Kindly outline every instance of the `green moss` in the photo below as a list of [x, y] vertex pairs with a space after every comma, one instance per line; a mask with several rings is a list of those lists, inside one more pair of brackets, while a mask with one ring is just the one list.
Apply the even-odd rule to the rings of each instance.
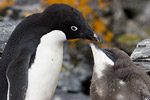
[[146, 29], [147, 35], [146, 37], [148, 37], [146, 38], [150, 37], [150, 29], [148, 28]]
[[139, 41], [143, 39], [145, 37], [142, 37], [136, 34], [124, 34], [117, 37], [117, 42], [120, 44], [131, 45], [135, 44]]

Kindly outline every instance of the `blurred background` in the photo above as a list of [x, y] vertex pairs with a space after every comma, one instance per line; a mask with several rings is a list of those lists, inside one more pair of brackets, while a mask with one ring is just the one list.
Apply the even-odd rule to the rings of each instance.
[[[26, 17], [34, 13], [42, 12], [46, 7], [52, 4], [57, 3], [64, 3], [69, 5], [79, 10], [83, 15], [95, 32], [101, 36], [103, 40], [101, 44], [97, 44], [100, 48], [109, 47], [115, 47], [121, 49], [125, 51], [130, 55], [136, 46], [138, 42], [146, 38], [149, 38], [150, 34], [150, 0], [0, 0], [0, 54], [2, 54], [4, 48], [11, 33], [17, 24]], [[62, 71], [55, 95], [53, 100], [89, 100], [89, 91], [90, 79], [92, 74], [93, 64], [93, 60], [92, 53], [88, 44], [88, 41], [84, 40], [72, 40], [64, 43], [64, 59], [63, 64]]]

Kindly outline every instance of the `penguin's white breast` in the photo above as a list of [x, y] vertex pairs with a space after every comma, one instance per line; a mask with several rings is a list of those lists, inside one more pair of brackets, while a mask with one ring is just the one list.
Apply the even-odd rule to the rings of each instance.
[[59, 78], [59, 73], [60, 75], [61, 70], [63, 55], [63, 41], [66, 40], [65, 34], [63, 32], [59, 31], [52, 31], [41, 38], [41, 41], [37, 48], [36, 54], [35, 56], [34, 63], [33, 63], [28, 71], [28, 86], [26, 94], [26, 96], [25, 100], [50, 100], [54, 92]]

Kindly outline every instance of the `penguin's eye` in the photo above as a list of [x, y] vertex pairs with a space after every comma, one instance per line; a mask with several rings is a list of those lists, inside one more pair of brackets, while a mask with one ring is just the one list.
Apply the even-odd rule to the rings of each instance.
[[79, 29], [75, 26], [71, 26], [71, 30], [73, 31], [77, 31]]

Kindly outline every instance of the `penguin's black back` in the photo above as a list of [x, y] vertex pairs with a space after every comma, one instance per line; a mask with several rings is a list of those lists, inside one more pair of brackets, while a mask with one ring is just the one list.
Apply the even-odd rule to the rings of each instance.
[[[93, 72], [93, 73], [91, 84], [91, 88], [90, 86], [91, 91], [90, 92], [92, 100], [150, 100], [150, 80], [149, 78], [143, 70], [139, 68], [135, 65], [127, 54], [123, 51], [116, 49], [108, 48], [106, 50], [112, 53], [114, 58], [115, 58], [114, 65], [114, 66], [107, 65], [107, 67], [104, 71], [103, 69], [103, 76], [100, 78], [97, 77], [97, 73]], [[102, 66], [97, 66], [100, 67], [104, 67]]]
[[[19, 24], [15, 29], [9, 39], [6, 46], [4, 51], [2, 55], [2, 57], [0, 61], [0, 95], [0, 100], [6, 100], [7, 93], [8, 87], [8, 85], [6, 77], [6, 72], [9, 67], [10, 62], [12, 62], [12, 60], [16, 58], [21, 50], [28, 51], [31, 53], [32, 57], [30, 64], [31, 63], [32, 63], [34, 58], [36, 49], [40, 41], [40, 38], [45, 34], [54, 29], [51, 24], [53, 24], [53, 19], [51, 22], [49, 19], [50, 23], [46, 23], [44, 17], [46, 16], [42, 14], [44, 13], [36, 13], [38, 14], [34, 14], [26, 18], [20, 23]], [[51, 5], [50, 7], [47, 9], [51, 9]], [[53, 17], [55, 16], [50, 16]]]
[[[4, 94], [4, 91], [7, 91], [7, 81], [5, 74], [6, 76], [6, 70], [9, 65], [9, 64], [15, 57], [21, 48], [22, 47], [29, 49], [32, 51], [34, 51], [33, 49], [37, 48], [35, 47], [37, 46], [32, 44], [34, 44], [34, 39], [33, 37], [28, 37], [28, 34], [31, 34], [30, 31], [33, 32], [35, 31], [32, 28], [34, 22], [30, 19], [37, 17], [38, 15], [39, 14], [34, 14], [36, 15], [33, 15], [25, 19], [16, 27], [11, 36], [10, 39], [9, 39], [4, 51], [2, 55], [2, 59], [0, 61], [0, 84], [1, 82], [0, 86], [1, 90], [0, 91], [0, 100], [6, 100], [6, 96], [8, 94], [6, 94], [7, 92]], [[31, 39], [33, 42], [33, 43], [24, 44], [26, 43], [24, 42], [30, 42], [26, 40], [22, 40], [22, 37], [25, 37]], [[29, 23], [30, 22], [32, 23]]]

